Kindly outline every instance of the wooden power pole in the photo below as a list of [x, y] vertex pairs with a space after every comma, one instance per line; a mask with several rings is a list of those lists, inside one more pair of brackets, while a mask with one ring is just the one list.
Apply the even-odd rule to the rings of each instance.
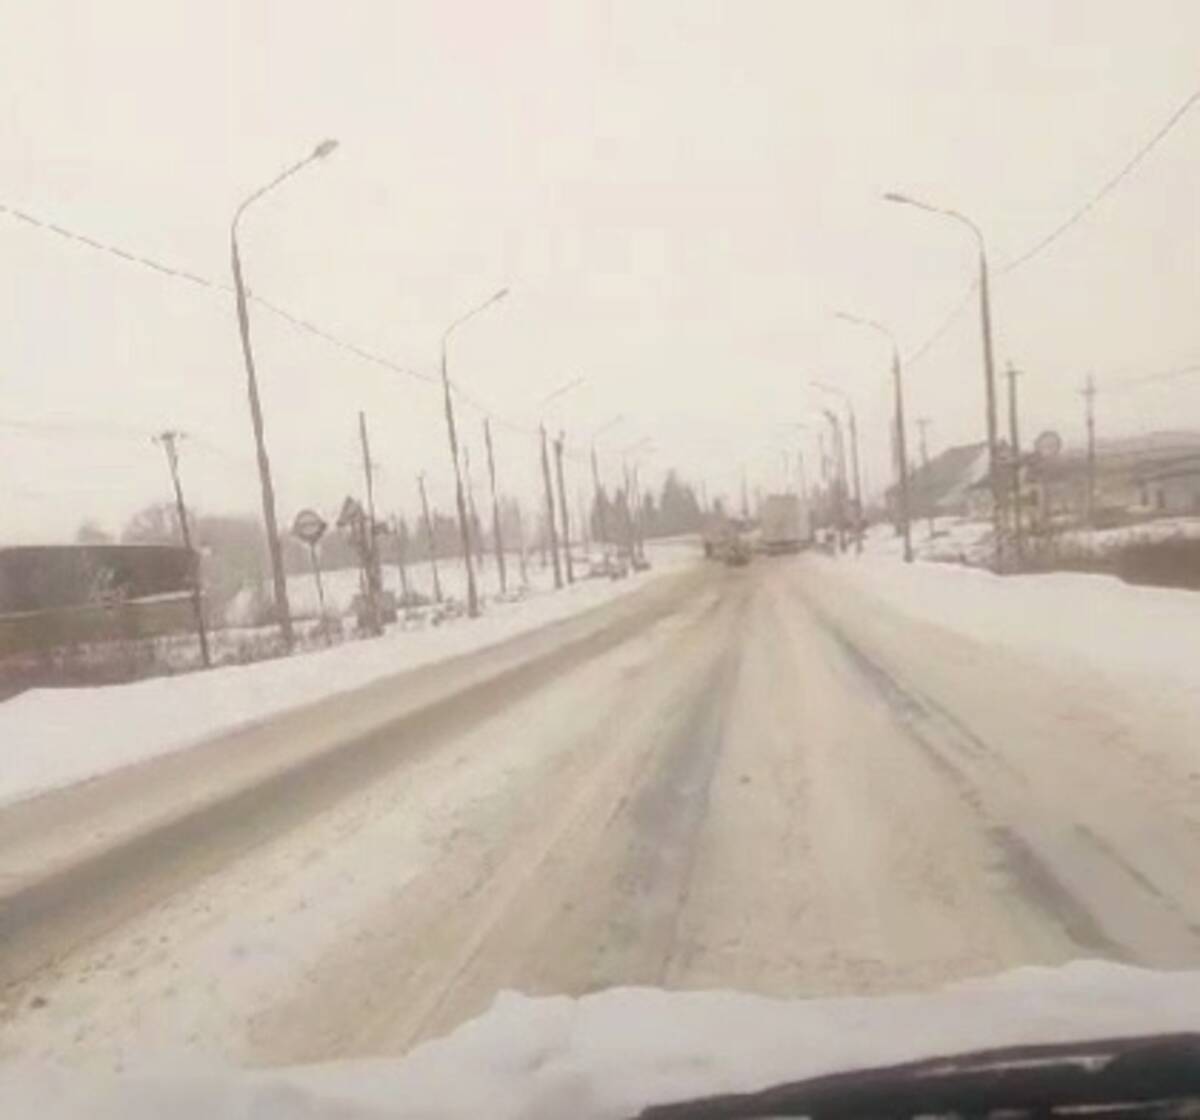
[[560, 590], [563, 586], [562, 570], [560, 561], [555, 523], [554, 498], [549, 463], [546, 433], [544, 423], [540, 428], [541, 450], [541, 463], [545, 490], [546, 512], [546, 535], [553, 562], [555, 588]]
[[194, 565], [191, 581], [193, 610], [203, 666], [208, 669], [211, 665], [210, 654], [203, 612], [200, 573], [200, 557], [193, 550], [187, 513], [179, 474], [177, 441], [183, 436], [181, 432], [166, 430], [155, 439], [163, 446], [172, 480], [175, 496], [181, 536], [183, 545]]
[[359, 429], [367, 502], [364, 542], [367, 554], [366, 559], [368, 608], [372, 633], [379, 635], [382, 631], [379, 600], [382, 589], [382, 577], [379, 559], [373, 484], [373, 465], [371, 461], [365, 414], [359, 410]]
[[554, 444], [555, 453], [562, 535], [562, 546], [565, 562], [566, 577], [569, 584], [573, 584], [574, 580], [568, 512], [568, 503], [565, 488], [563, 460], [564, 446], [564, 433], [560, 431], [559, 435]]
[[1017, 380], [1020, 372], [1009, 361], [1006, 372], [1008, 383], [1008, 397], [1012, 472], [1013, 538], [1016, 566], [1019, 571], [1024, 566], [1024, 547], [1022, 517], [1021, 459], [1019, 432]]
[[1086, 509], [1088, 527], [1095, 527], [1095, 500], [1096, 476], [1094, 400], [1096, 393], [1093, 376], [1089, 374], [1082, 394], [1085, 400], [1087, 436], [1087, 480]]
[[499, 500], [497, 493], [496, 474], [493, 444], [489, 420], [485, 418], [484, 427], [493, 511], [493, 534], [501, 595], [507, 592], [507, 579]]

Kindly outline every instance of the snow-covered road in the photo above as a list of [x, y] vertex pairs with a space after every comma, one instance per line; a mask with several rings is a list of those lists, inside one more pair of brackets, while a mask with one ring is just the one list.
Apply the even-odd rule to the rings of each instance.
[[[104, 1068], [215, 1056], [260, 1065], [403, 1051], [485, 1009], [499, 989], [578, 994], [613, 985], [734, 988], [780, 996], [902, 991], [1018, 966], [1100, 957], [1164, 968], [1200, 967], [1200, 757], [1191, 706], [1153, 701], [1092, 665], [1024, 656], [873, 596], [848, 562], [801, 556], [686, 572], [559, 629], [424, 672], [421, 686], [460, 699], [404, 701], [409, 684], [382, 682], [365, 702], [387, 710], [383, 725], [346, 731], [347, 743], [301, 779], [276, 777], [153, 846], [137, 846], [94, 872], [4, 927], [5, 1000], [0, 1052]], [[263, 751], [301, 742], [303, 729], [285, 721], [253, 731]], [[174, 761], [176, 783], [198, 756], [215, 775], [233, 764], [217, 743]], [[82, 794], [48, 794], [46, 813]], [[337, 727], [333, 707], [307, 730]], [[16, 835], [0, 812], [0, 846]], [[51, 961], [30, 943], [58, 945]], [[134, 783], [115, 796], [150, 796]]]

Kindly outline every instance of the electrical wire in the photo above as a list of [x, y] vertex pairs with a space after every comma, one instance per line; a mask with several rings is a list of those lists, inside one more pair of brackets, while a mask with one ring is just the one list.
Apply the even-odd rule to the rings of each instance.
[[[1027, 263], [1052, 245], [1089, 213], [1139, 166], [1200, 100], [1200, 88], [1190, 94], [1124, 165], [1063, 221], [1023, 253], [994, 270], [995, 276], [1006, 276]], [[951, 326], [967, 307], [980, 286], [977, 279], [971, 282], [950, 312], [931, 335], [904, 359], [905, 366], [911, 366], [920, 361], [948, 331]]]
[[1006, 264], [998, 270], [1000, 275], [1010, 273], [1041, 253], [1083, 218], [1137, 168], [1200, 100], [1200, 89], [1197, 89], [1180, 105], [1150, 138], [1125, 164], [1066, 219], [1024, 253]]
[[1200, 373], [1200, 363], [1193, 363], [1188, 365], [1158, 372], [1113, 380], [1103, 386], [1106, 392], [1118, 392], [1138, 389], [1157, 382], [1171, 380]]
[[[236, 290], [230, 285], [216, 282], [198, 274], [128, 250], [39, 217], [23, 209], [0, 203], [0, 212], [36, 228], [174, 279], [227, 296], [233, 296]], [[364, 361], [405, 377], [436, 387], [440, 380], [436, 375], [416, 370], [350, 341], [310, 320], [252, 292], [247, 292], [247, 299], [296, 328]], [[455, 394], [488, 416], [499, 425], [527, 435], [537, 433], [509, 420], [467, 395], [459, 385], [451, 380], [451, 387]]]

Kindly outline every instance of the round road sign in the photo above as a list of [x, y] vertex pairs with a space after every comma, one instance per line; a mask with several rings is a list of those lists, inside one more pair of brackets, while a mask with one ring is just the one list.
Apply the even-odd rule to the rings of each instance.
[[1042, 458], [1053, 458], [1061, 452], [1062, 446], [1062, 440], [1059, 434], [1052, 430], [1047, 430], [1038, 435], [1034, 443], [1035, 452]]
[[297, 514], [293, 524], [292, 532], [297, 537], [310, 546], [315, 546], [324, 534], [327, 528], [327, 524], [318, 513], [310, 509], [304, 509]]

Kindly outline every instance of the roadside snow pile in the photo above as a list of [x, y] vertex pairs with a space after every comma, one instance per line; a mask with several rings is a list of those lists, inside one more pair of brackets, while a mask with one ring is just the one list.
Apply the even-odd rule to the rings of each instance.
[[358, 1061], [272, 1072], [198, 1071], [101, 1077], [12, 1063], [0, 1068], [0, 1116], [37, 1116], [41, 1120], [158, 1120], [199, 1120], [217, 1116], [271, 1117], [275, 1120], [424, 1117], [541, 1120], [563, 1117], [594, 1120], [633, 1116], [650, 1104], [761, 1089], [781, 1082], [986, 1048], [1196, 1030], [1200, 1025], [1200, 973], [1156, 973], [1106, 963], [1079, 962], [1060, 969], [1027, 968], [989, 979], [961, 983], [927, 995], [787, 1001], [730, 992], [670, 993], [653, 989], [616, 989], [583, 997], [530, 998], [502, 993], [487, 1013], [443, 1039], [421, 1045], [404, 1058]]
[[[914, 521], [910, 533], [914, 556], [920, 560], [935, 562], [980, 565], [990, 564], [992, 556], [992, 525], [988, 522], [959, 518], [940, 517], [934, 521], [934, 535], [930, 535], [927, 520]], [[901, 559], [903, 554], [903, 539], [890, 524], [878, 524], [870, 527], [864, 535], [864, 549], [872, 554]]]
[[1200, 519], [1193, 517], [1175, 517], [1143, 522], [1115, 528], [1095, 530], [1073, 530], [1061, 533], [1056, 542], [1059, 548], [1089, 555], [1103, 556], [1133, 545], [1153, 544], [1168, 541], [1193, 540], [1200, 536]]
[[1193, 591], [1129, 585], [1112, 576], [1065, 572], [1001, 577], [981, 568], [939, 564], [904, 564], [888, 558], [867, 555], [818, 561], [835, 584], [844, 584], [847, 594], [869, 596], [914, 618], [936, 624], [983, 642], [999, 644], [1031, 656], [1058, 662], [1067, 659], [1107, 672], [1171, 680], [1200, 690], [1200, 595]]
[[676, 543], [651, 550], [655, 566], [650, 572], [618, 581], [588, 579], [554, 594], [536, 594], [520, 602], [494, 603], [480, 619], [414, 631], [393, 627], [380, 639], [358, 641], [279, 659], [105, 687], [29, 690], [0, 705], [0, 806], [185, 747], [295, 708], [429, 663], [472, 652], [592, 608], [642, 587], [650, 580], [695, 562], [700, 554], [696, 546]]

